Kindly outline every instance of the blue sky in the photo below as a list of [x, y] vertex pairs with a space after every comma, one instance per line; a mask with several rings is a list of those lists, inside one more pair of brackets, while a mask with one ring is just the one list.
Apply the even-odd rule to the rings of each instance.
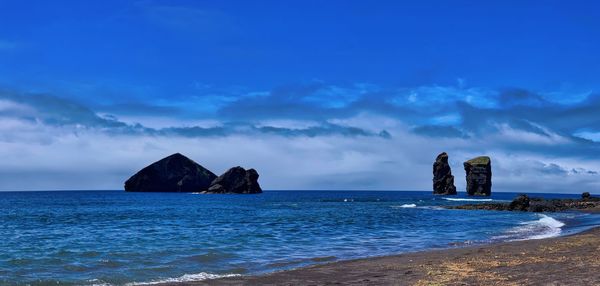
[[600, 115], [599, 81], [600, 67], [600, 6], [593, 1], [318, 1], [0, 1], [0, 155], [0, 190], [69, 189], [119, 189], [127, 177], [143, 166], [170, 153], [181, 152], [218, 173], [234, 165], [257, 168], [266, 189], [431, 189], [431, 162], [440, 151], [449, 152], [458, 187], [464, 188], [462, 161], [479, 154], [491, 155], [494, 165], [494, 189], [501, 191], [597, 192], [600, 187]]

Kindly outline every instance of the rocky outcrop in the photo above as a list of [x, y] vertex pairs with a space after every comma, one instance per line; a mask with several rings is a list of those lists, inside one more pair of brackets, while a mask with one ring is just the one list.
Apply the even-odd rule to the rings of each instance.
[[578, 210], [595, 209], [600, 208], [600, 198], [596, 197], [590, 197], [579, 199], [554, 199], [532, 198], [528, 197], [527, 195], [521, 194], [514, 199], [511, 203], [491, 203], [469, 204], [457, 206], [447, 206], [447, 208], [454, 209], [479, 210], [490, 210], [513, 211], [542, 212], [554, 212], [570, 210]]
[[259, 175], [256, 170], [252, 169], [245, 170], [244, 168], [238, 166], [230, 169], [213, 181], [208, 189], [207, 193], [225, 193], [248, 194], [253, 194], [262, 193], [262, 190], [259, 185], [258, 182]]
[[218, 177], [215, 174], [188, 158], [181, 154], [177, 153], [160, 160], [142, 169], [125, 182], [125, 191], [134, 192], [199, 192], [208, 189], [212, 181]]
[[511, 210], [525, 211], [529, 208], [530, 204], [530, 198], [525, 194], [520, 194], [510, 203], [508, 208]]
[[433, 194], [440, 195], [457, 195], [455, 184], [454, 186], [454, 177], [452, 174], [451, 169], [448, 162], [448, 154], [444, 152], [438, 155], [433, 165]]
[[491, 196], [492, 177], [491, 164], [491, 159], [486, 156], [480, 156], [464, 162], [464, 167], [466, 174], [467, 194], [470, 196]]
[[591, 199], [591, 194], [588, 192], [583, 192], [581, 196], [583, 200], [586, 200]]

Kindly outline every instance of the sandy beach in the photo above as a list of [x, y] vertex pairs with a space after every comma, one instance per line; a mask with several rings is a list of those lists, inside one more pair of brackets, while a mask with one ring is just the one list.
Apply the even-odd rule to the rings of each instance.
[[164, 285], [349, 285], [600, 285], [600, 228], [595, 228], [578, 234], [539, 240], [519, 241], [451, 249], [419, 252], [390, 256], [336, 262], [258, 276], [242, 276], [188, 283], [168, 284]]

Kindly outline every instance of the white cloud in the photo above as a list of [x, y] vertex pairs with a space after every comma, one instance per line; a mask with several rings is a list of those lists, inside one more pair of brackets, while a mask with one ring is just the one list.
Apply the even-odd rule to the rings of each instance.
[[485, 108], [492, 108], [497, 106], [498, 91], [479, 88], [459, 88], [451, 86], [445, 86], [431, 85], [429, 86], [422, 86], [414, 88], [404, 89], [397, 91], [397, 95], [392, 98], [390, 102], [399, 106], [409, 106], [422, 108], [425, 107], [443, 107], [449, 103], [453, 103], [457, 101], [464, 101], [475, 106]]
[[593, 141], [598, 142], [600, 142], [600, 132], [592, 132], [586, 131], [582, 131], [574, 134], [574, 136], [575, 136]]
[[511, 127], [507, 124], [497, 124], [499, 131], [498, 133], [493, 135], [498, 141], [501, 141], [513, 143], [521, 143], [541, 145], [552, 145], [572, 143], [570, 139], [555, 133], [547, 129], [540, 126], [536, 126], [545, 132], [545, 134], [540, 134], [517, 129]]
[[[493, 139], [475, 142], [456, 138], [433, 140], [416, 135], [406, 126], [398, 122], [388, 125], [393, 136], [390, 140], [377, 137], [345, 137], [341, 136], [289, 137], [270, 135], [256, 136], [240, 135], [193, 138], [153, 136], [108, 135], [98, 130], [88, 129], [77, 130], [73, 127], [54, 127], [23, 121], [0, 125], [3, 135], [6, 131], [19, 136], [14, 140], [0, 140], [0, 156], [4, 158], [0, 168], [0, 190], [60, 189], [120, 189], [127, 178], [141, 168], [171, 153], [180, 152], [188, 156], [216, 173], [220, 173], [233, 166], [253, 167], [259, 171], [261, 184], [267, 189], [338, 189], [429, 190], [431, 186], [431, 164], [438, 153], [444, 151], [450, 153], [450, 160], [458, 189], [464, 190], [464, 173], [461, 162], [478, 155], [487, 154], [492, 156], [494, 172], [494, 190], [499, 191], [566, 191], [579, 192], [581, 188], [598, 186], [597, 176], [543, 172], [543, 166], [555, 163], [567, 170], [579, 167], [594, 170], [597, 161], [555, 160], [541, 164], [546, 158], [522, 154], [516, 155], [501, 149], [501, 144], [492, 143]], [[366, 125], [381, 121], [381, 117], [364, 114], [360, 118], [350, 119], [347, 122], [360, 122]], [[482, 144], [486, 148], [472, 148], [472, 144]], [[575, 183], [579, 186], [577, 190], [570, 189]], [[553, 183], [540, 186], [540, 181]]]
[[27, 105], [15, 102], [10, 100], [0, 99], [0, 112], [8, 112], [29, 113], [33, 113], [34, 109]]
[[[415, 118], [358, 107], [355, 112], [326, 114], [319, 120], [310, 117], [250, 118], [240, 124], [217, 117], [209, 119], [189, 119], [185, 117], [123, 115], [107, 119], [92, 110], [68, 100], [45, 95], [40, 97], [6, 94], [0, 101], [0, 157], [0, 190], [57, 189], [120, 189], [127, 178], [141, 168], [169, 154], [181, 152], [218, 174], [235, 165], [256, 168], [261, 175], [260, 181], [265, 189], [332, 189], [431, 190], [432, 162], [441, 151], [449, 152], [457, 189], [464, 190], [464, 174], [462, 162], [475, 156], [488, 155], [493, 159], [494, 191], [526, 191], [578, 192], [598, 187], [599, 160], [592, 156], [581, 156], [594, 151], [597, 145], [583, 144], [536, 121], [521, 119], [516, 124], [508, 111], [471, 110], [470, 122], [461, 122], [466, 113], [460, 110], [446, 110]], [[415, 127], [424, 124], [446, 124], [453, 128], [465, 128], [469, 136], [434, 136], [444, 130], [432, 128], [427, 135], [414, 132]], [[219, 127], [226, 131], [181, 130], [164, 133], [159, 129], [167, 127]], [[340, 89], [326, 89], [324, 96], [343, 101], [357, 100], [354, 96], [338, 96]], [[392, 136], [375, 136], [382, 130], [388, 131]], [[137, 130], [131, 125], [138, 121], [144, 124]], [[267, 126], [268, 132], [260, 130]]]

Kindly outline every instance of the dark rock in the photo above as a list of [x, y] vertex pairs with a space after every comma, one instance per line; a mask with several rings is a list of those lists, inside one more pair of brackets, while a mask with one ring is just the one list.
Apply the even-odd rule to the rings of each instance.
[[199, 192], [207, 190], [211, 183], [217, 176], [213, 173], [190, 159], [181, 154], [177, 153], [160, 160], [142, 169], [125, 182], [125, 191], [136, 192]]
[[530, 205], [530, 200], [528, 196], [524, 194], [522, 194], [518, 196], [509, 204], [509, 210], [526, 211], [527, 211]]
[[253, 169], [246, 170], [243, 168], [238, 166], [230, 169], [213, 181], [208, 189], [207, 193], [226, 193], [249, 194], [263, 193], [258, 183], [259, 174]]
[[591, 198], [591, 194], [588, 192], [583, 192], [581, 196], [583, 200], [586, 200]]
[[448, 157], [447, 153], [443, 152], [437, 156], [436, 160], [433, 165], [433, 194], [442, 195], [457, 195], [455, 184], [454, 186], [454, 177], [451, 172], [451, 169], [448, 163]]
[[480, 156], [464, 162], [464, 168], [466, 173], [467, 193], [470, 196], [491, 196], [492, 177], [491, 164], [491, 159], [486, 156]]
[[569, 199], [562, 200], [558, 199], [554, 199], [548, 200], [540, 198], [533, 198], [530, 200], [530, 204], [527, 211], [532, 212], [554, 212], [561, 211], [569, 209], [569, 204], [573, 201]]
[[479, 203], [475, 204], [467, 204], [451, 206], [444, 206], [444, 208], [451, 209], [473, 210], [497, 210], [495, 211], [509, 210], [509, 204], [503, 203]]
[[550, 205], [538, 203], [534, 203], [536, 204], [532, 204], [527, 210], [527, 211], [532, 212], [546, 212], [550, 211], [551, 212], [556, 210]]
[[576, 210], [595, 209], [600, 208], [600, 198], [593, 197], [586, 199], [554, 199], [532, 198], [522, 194], [516, 197], [510, 204], [506, 203], [488, 203], [470, 204], [454, 206], [446, 206], [446, 208], [453, 209], [476, 210], [494, 210], [517, 211], [540, 212], [556, 212], [570, 210]]

